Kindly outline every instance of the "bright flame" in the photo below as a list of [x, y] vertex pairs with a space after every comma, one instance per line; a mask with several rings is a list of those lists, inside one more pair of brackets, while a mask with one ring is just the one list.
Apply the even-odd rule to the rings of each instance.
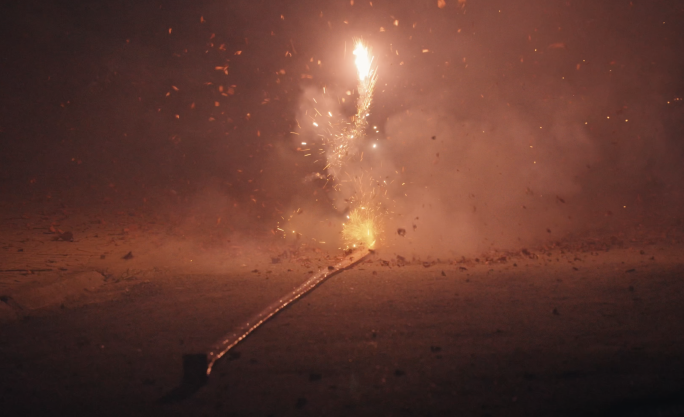
[[361, 40], [357, 40], [355, 46], [353, 53], [356, 57], [355, 59], [355, 63], [358, 73], [359, 81], [364, 82], [372, 75], [371, 72], [372, 57], [371, 57], [369, 49]]
[[349, 221], [343, 225], [342, 233], [344, 241], [347, 247], [355, 247], [362, 246], [368, 249], [373, 249], [377, 241], [377, 236], [379, 233], [379, 227], [377, 217], [371, 208], [362, 207], [353, 209], [348, 215]]

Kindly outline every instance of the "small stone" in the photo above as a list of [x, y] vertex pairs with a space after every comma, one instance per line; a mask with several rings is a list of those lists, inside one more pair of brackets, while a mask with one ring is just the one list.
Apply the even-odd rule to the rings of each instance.
[[61, 233], [57, 236], [56, 240], [61, 241], [69, 242], [73, 242], [74, 240], [73, 233], [69, 231], [63, 233]]

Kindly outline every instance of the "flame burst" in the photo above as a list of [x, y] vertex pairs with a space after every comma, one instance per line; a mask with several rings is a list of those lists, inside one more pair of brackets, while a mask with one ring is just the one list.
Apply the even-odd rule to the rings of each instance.
[[360, 246], [370, 249], [374, 249], [380, 239], [382, 232], [382, 221], [383, 208], [373, 183], [373, 179], [369, 177], [369, 181], [365, 184], [362, 178], [358, 178], [354, 181], [348, 181], [354, 184], [355, 194], [350, 199], [352, 208], [347, 216], [348, 221], [343, 223], [342, 234], [344, 244], [346, 248], [355, 248]]
[[377, 237], [379, 230], [378, 223], [378, 219], [372, 207], [360, 207], [352, 209], [348, 216], [348, 222], [343, 224], [342, 234], [347, 247], [355, 248], [358, 246], [362, 246], [368, 249], [373, 249], [377, 242]]

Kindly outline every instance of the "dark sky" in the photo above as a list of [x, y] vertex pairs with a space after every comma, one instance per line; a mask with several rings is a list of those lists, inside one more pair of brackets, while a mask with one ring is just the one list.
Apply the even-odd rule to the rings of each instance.
[[[341, 97], [356, 87], [350, 49], [353, 37], [363, 37], [373, 48], [379, 68], [379, 79], [370, 121], [381, 131], [368, 140], [380, 140], [382, 151], [367, 157], [365, 167], [397, 182], [410, 182], [410, 190], [389, 187], [397, 214], [388, 226], [430, 231], [413, 241], [424, 246], [428, 241], [460, 247], [465, 236], [480, 247], [515, 244], [545, 237], [549, 229], [559, 234], [601, 226], [615, 217], [638, 225], [650, 212], [676, 216], [681, 206], [684, 98], [684, 6], [681, 1], [601, 1], [549, 0], [509, 1], [447, 0], [441, 9], [435, 1], [262, 1], [115, 1], [103, 2], [49, 1], [12, 1], [3, 11], [0, 92], [0, 191], [9, 194], [59, 192], [85, 186], [95, 200], [115, 189], [149, 197], [170, 192], [195, 198], [208, 188], [225, 196], [227, 205], [254, 203], [249, 214], [271, 228], [274, 220], [305, 204], [324, 220], [340, 215], [330, 205], [337, 198], [303, 177], [324, 168], [296, 152], [298, 138], [288, 132], [313, 135], [311, 129], [298, 127], [299, 120], [321, 88]], [[353, 110], [341, 105], [336, 111], [347, 114]]]

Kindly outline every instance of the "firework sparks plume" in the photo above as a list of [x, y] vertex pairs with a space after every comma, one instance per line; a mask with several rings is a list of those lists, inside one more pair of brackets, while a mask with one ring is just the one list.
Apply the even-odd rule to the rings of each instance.
[[[306, 152], [304, 156], [325, 155], [325, 176], [318, 173], [307, 176], [306, 181], [324, 178], [333, 185], [327, 188], [334, 190], [336, 196], [333, 200], [345, 203], [333, 206], [346, 214], [346, 219], [342, 226], [342, 238], [345, 249], [363, 247], [370, 249], [375, 247], [381, 240], [380, 236], [382, 215], [385, 211], [376, 192], [375, 181], [364, 168], [362, 146], [367, 130], [374, 89], [377, 79], [377, 68], [369, 46], [360, 39], [355, 39], [353, 52], [357, 74], [357, 89], [356, 112], [352, 120], [336, 119], [329, 108], [331, 100], [326, 95], [325, 88], [320, 102], [314, 99], [315, 107], [304, 115], [311, 120], [315, 134], [315, 140], [301, 142], [300, 151]], [[283, 231], [278, 225], [278, 230]]]

